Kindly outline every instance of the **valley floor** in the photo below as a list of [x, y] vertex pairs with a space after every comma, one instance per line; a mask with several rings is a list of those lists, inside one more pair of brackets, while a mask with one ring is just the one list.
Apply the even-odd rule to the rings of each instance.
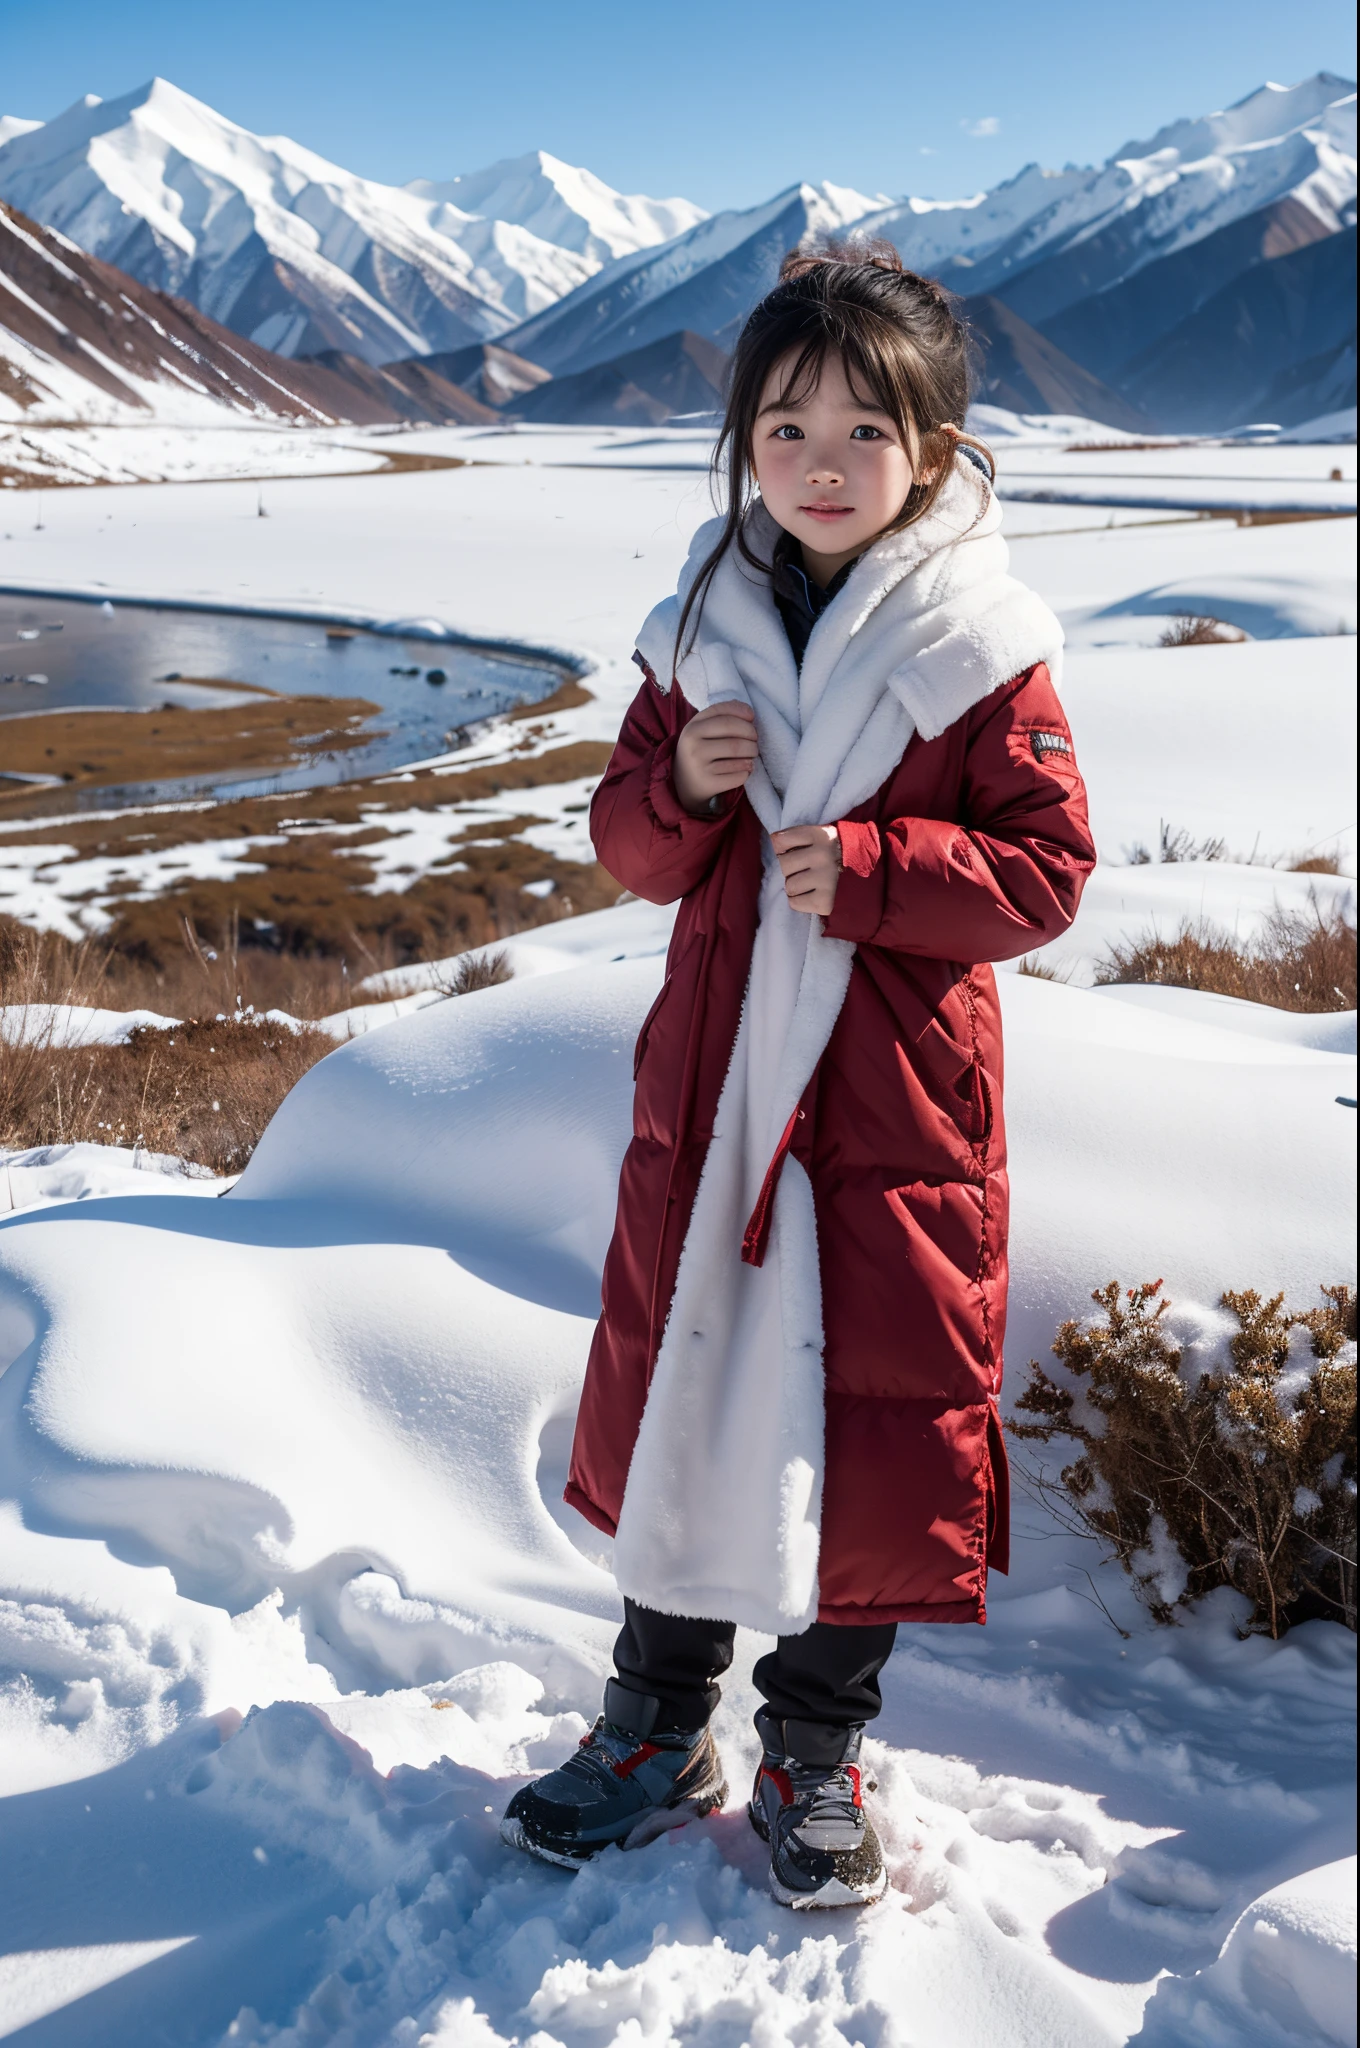
[[[0, 2036], [36, 2048], [505, 2048], [1116, 2048], [1291, 2048], [1355, 2042], [1353, 1635], [1312, 1620], [1278, 1643], [1241, 1635], [1245, 1603], [1221, 1592], [1169, 1629], [1154, 1626], [1121, 1572], [1053, 1518], [1020, 1454], [1015, 1570], [993, 1584], [987, 1629], [903, 1629], [870, 1748], [893, 1883], [879, 1907], [810, 1924], [772, 1905], [740, 1802], [753, 1757], [751, 1665], [762, 1643], [744, 1632], [717, 1725], [734, 1793], [729, 1812], [569, 1878], [503, 1848], [494, 1824], [513, 1787], [560, 1757], [594, 1714], [619, 1609], [604, 1543], [559, 1498], [628, 1119], [631, 1043], [661, 981], [670, 914], [633, 901], [530, 929], [509, 942], [512, 981], [442, 1002], [431, 969], [402, 970], [371, 1004], [328, 1020], [346, 1042], [297, 1085], [234, 1185], [94, 1146], [9, 1158], [1, 1190], [0, 1326]], [[1354, 1014], [1301, 1015], [1176, 988], [1090, 986], [1109, 944], [1204, 918], [1248, 936], [1279, 908], [1354, 914], [1354, 520], [1245, 525], [1182, 508], [1016, 503], [1007, 514], [1015, 568], [1061, 612], [1070, 640], [1065, 688], [1103, 859], [1073, 932], [1041, 962], [1063, 978], [1002, 974], [1014, 1197], [1010, 1396], [1095, 1286], [1164, 1277], [1178, 1340], [1204, 1361], [1224, 1342], [1223, 1288], [1283, 1289], [1300, 1309], [1353, 1272]], [[495, 460], [463, 468], [271, 483], [214, 482], [53, 493], [0, 544], [0, 582], [51, 591], [271, 607], [563, 649], [592, 695], [533, 724], [528, 756], [609, 743], [634, 684], [632, 632], [673, 581], [708, 494], [697, 470]], [[579, 820], [593, 774], [533, 781], [515, 800], [461, 797], [455, 776], [512, 759], [524, 735], [495, 727], [428, 767], [373, 808], [401, 887], [499, 825], [550, 860], [553, 884], [593, 863]], [[118, 877], [52, 819], [2, 833], [0, 909], [58, 930], [98, 930], [110, 904], [174, 887], [172, 832]], [[1240, 626], [1246, 643], [1161, 648], [1167, 621], [1192, 612]], [[194, 857], [250, 864], [250, 831]]]

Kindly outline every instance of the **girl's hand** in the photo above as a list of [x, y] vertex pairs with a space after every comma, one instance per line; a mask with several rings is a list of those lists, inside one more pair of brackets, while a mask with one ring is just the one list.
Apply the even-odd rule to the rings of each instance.
[[757, 753], [754, 712], [747, 704], [736, 701], [714, 703], [696, 714], [685, 727], [676, 744], [672, 779], [681, 804], [695, 814], [708, 811], [711, 799], [742, 787], [751, 773]]
[[827, 917], [832, 913], [842, 862], [842, 849], [838, 831], [834, 826], [812, 825], [788, 828], [770, 835], [784, 876], [787, 899], [794, 910]]

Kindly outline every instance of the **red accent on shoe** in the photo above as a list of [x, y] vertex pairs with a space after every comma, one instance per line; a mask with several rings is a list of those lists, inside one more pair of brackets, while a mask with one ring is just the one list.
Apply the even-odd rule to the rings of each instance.
[[[784, 1805], [793, 1804], [793, 1789], [787, 1773], [781, 1769], [771, 1767], [762, 1763], [760, 1770], [760, 1778], [767, 1778], [775, 1784]], [[756, 1788], [758, 1793], [759, 1781]]]
[[639, 1748], [627, 1757], [613, 1764], [614, 1773], [621, 1778], [625, 1778], [632, 1774], [639, 1766], [650, 1758], [660, 1753], [660, 1745], [644, 1742]]
[[856, 1765], [845, 1765], [845, 1769], [852, 1782], [854, 1790], [854, 1798], [853, 1802], [856, 1808], [862, 1808], [861, 1783], [861, 1768]]

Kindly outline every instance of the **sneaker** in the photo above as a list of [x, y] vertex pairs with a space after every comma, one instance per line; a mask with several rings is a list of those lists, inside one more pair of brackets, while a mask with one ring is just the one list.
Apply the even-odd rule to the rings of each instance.
[[501, 1838], [510, 1845], [567, 1868], [578, 1869], [611, 1843], [625, 1850], [639, 1847], [665, 1832], [721, 1808], [728, 1796], [720, 1760], [709, 1728], [682, 1732], [657, 1726], [662, 1703], [610, 1680], [605, 1688], [604, 1712], [564, 1765], [515, 1793], [500, 1825]]
[[863, 1727], [840, 1729], [813, 1722], [779, 1721], [762, 1709], [755, 1717], [764, 1750], [747, 1813], [756, 1832], [771, 1846], [770, 1888], [778, 1903], [797, 1908], [861, 1905], [877, 1900], [886, 1889], [887, 1875], [877, 1834], [862, 1805], [859, 1756]]

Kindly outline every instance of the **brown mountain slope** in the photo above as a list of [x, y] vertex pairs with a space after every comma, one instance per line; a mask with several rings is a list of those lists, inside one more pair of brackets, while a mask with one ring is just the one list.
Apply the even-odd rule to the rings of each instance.
[[379, 367], [343, 351], [327, 351], [316, 355], [293, 359], [302, 366], [336, 378], [347, 386], [349, 417], [364, 424], [400, 419], [412, 422], [448, 424], [485, 424], [501, 416], [429, 366], [427, 359], [412, 357]]
[[[538, 365], [492, 343], [480, 343], [424, 358], [405, 359], [416, 362], [423, 361], [438, 374], [463, 388], [481, 403], [493, 407], [507, 406], [520, 394], [548, 381], [550, 373]], [[389, 364], [388, 369], [396, 370], [399, 365]]]
[[94, 412], [107, 418], [109, 399], [145, 418], [186, 416], [195, 401], [210, 401], [238, 415], [315, 424], [356, 421], [395, 422], [410, 415], [394, 406], [359, 412], [348, 380], [325, 369], [284, 359], [229, 331], [187, 302], [143, 286], [121, 271], [81, 251], [66, 238], [0, 203], [0, 398], [21, 413], [80, 419]]

